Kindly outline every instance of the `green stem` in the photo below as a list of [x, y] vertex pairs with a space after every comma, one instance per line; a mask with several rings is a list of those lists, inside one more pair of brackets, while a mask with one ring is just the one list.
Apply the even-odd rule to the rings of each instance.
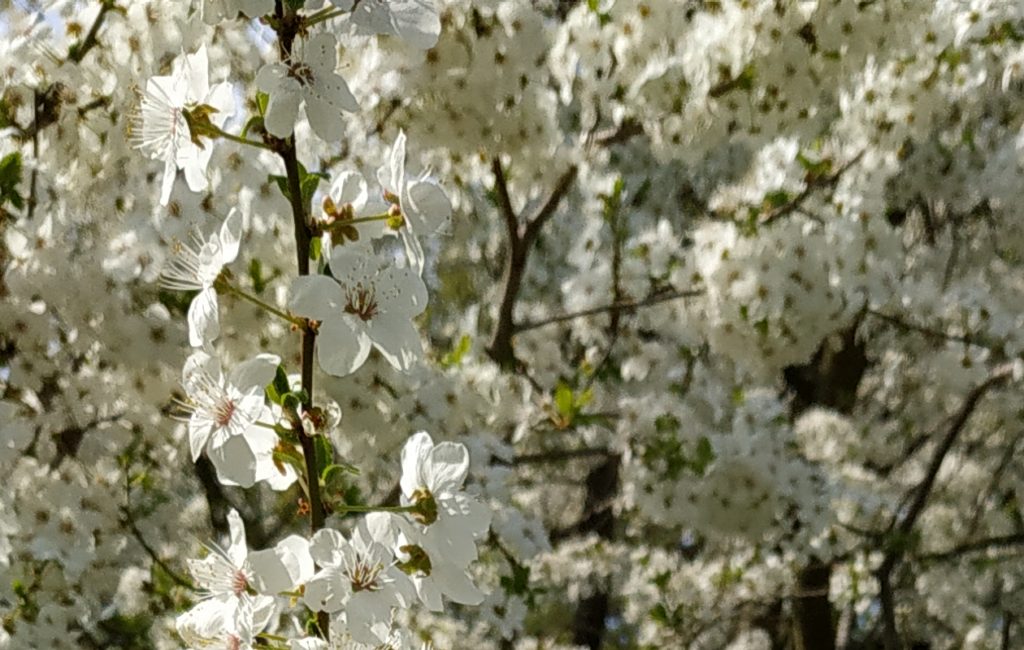
[[344, 10], [327, 8], [311, 15], [304, 20], [305, 27], [308, 28], [325, 21], [350, 13]]
[[[289, 136], [277, 151], [285, 167], [289, 200], [292, 210], [298, 275], [303, 276], [310, 274], [310, 254], [312, 234], [309, 222], [308, 207], [302, 196], [301, 182], [294, 136]], [[320, 494], [316, 445], [312, 437], [307, 434], [300, 420], [292, 422], [301, 445], [305, 464], [310, 515], [310, 531], [314, 534], [325, 526], [326, 511]], [[275, 0], [274, 22], [278, 40], [279, 57], [283, 62], [291, 59], [294, 42], [304, 23], [295, 20], [295, 11], [282, 0]], [[307, 411], [312, 408], [312, 398], [314, 391], [314, 367], [316, 331], [306, 326], [302, 333], [301, 360], [301, 386], [307, 399], [303, 406]], [[325, 612], [318, 612], [317, 619], [320, 637], [326, 640], [330, 638], [329, 615]]]
[[225, 131], [211, 124], [206, 124], [201, 127], [202, 134], [213, 137], [222, 138], [241, 144], [263, 149], [268, 150], [273, 150], [272, 146], [263, 142], [248, 139]]
[[352, 505], [344, 504], [342, 505], [334, 505], [333, 508], [336, 513], [367, 513], [378, 512], [407, 513], [416, 512], [417, 508], [415, 505], [401, 506], [380, 506]]
[[279, 435], [288, 434], [292, 433], [292, 429], [285, 427], [281, 425], [257, 421], [253, 423], [255, 426], [259, 426], [268, 429], [272, 430]]
[[302, 318], [283, 311], [240, 289], [229, 283], [221, 281], [217, 283], [216, 287], [241, 298], [293, 324], [302, 328], [306, 328], [307, 324], [306, 320]]
[[383, 221], [389, 219], [391, 215], [384, 213], [384, 214], [355, 218], [341, 222], [345, 225], [379, 221]]

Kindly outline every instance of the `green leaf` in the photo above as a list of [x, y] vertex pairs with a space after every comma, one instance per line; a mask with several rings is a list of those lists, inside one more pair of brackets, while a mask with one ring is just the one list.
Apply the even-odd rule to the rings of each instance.
[[282, 404], [284, 396], [290, 392], [290, 384], [287, 375], [282, 365], [278, 365], [273, 381], [266, 387], [266, 394], [269, 400], [273, 403], [280, 405]]
[[306, 173], [300, 162], [300, 187], [303, 200], [307, 205], [315, 193], [322, 178], [322, 175], [318, 173]]
[[572, 389], [564, 382], [560, 382], [557, 387], [554, 394], [554, 402], [557, 412], [566, 419], [571, 419], [573, 412], [573, 406], [574, 402]]
[[666, 607], [661, 603], [659, 603], [650, 610], [650, 616], [655, 622], [665, 626], [670, 625], [670, 617]]
[[302, 405], [303, 402], [299, 395], [293, 392], [287, 392], [281, 396], [281, 400], [280, 404], [285, 411], [291, 413], [297, 412]]
[[798, 152], [796, 159], [806, 173], [806, 181], [811, 182], [826, 176], [831, 173], [833, 165], [832, 160], [827, 158], [819, 161], [815, 161], [810, 159], [801, 152]]
[[23, 166], [20, 152], [13, 152], [0, 159], [0, 207], [5, 203], [9, 203], [19, 210], [24, 206], [24, 198], [17, 192], [17, 187], [21, 180]]
[[458, 366], [461, 362], [465, 355], [471, 349], [471, 337], [467, 334], [463, 334], [454, 348], [443, 356], [441, 360], [442, 367], [448, 368]]
[[710, 441], [706, 436], [702, 436], [698, 442], [696, 450], [696, 454], [692, 462], [692, 466], [694, 470], [698, 475], [703, 476], [710, 464], [714, 461], [716, 457]]
[[269, 175], [268, 180], [275, 182], [282, 194], [286, 199], [290, 199], [290, 191], [289, 193], [287, 178], [281, 175]]
[[257, 258], [251, 258], [248, 269], [248, 274], [253, 285], [254, 292], [257, 294], [261, 294], [266, 287], [266, 281], [263, 276], [261, 261]]
[[322, 252], [322, 239], [318, 236], [312, 238], [310, 242], [310, 257], [313, 261], [317, 261], [320, 259]]
[[784, 206], [792, 199], [789, 193], [783, 190], [778, 190], [767, 193], [763, 201], [767, 208], [774, 209]]
[[333, 446], [327, 436], [322, 435], [318, 435], [313, 438], [316, 451], [316, 456], [317, 476], [321, 477], [325, 474], [327, 467], [334, 464], [334, 453]]
[[267, 108], [269, 101], [269, 95], [266, 93], [257, 90], [256, 99], [256, 104], [259, 115], [261, 118], [265, 116]]
[[255, 128], [262, 128], [264, 120], [262, 116], [256, 115], [258, 116], [253, 116], [248, 119], [241, 130], [240, 137], [245, 138], [249, 132], [251, 130]]
[[509, 576], [501, 576], [500, 583], [505, 592], [511, 595], [526, 595], [529, 591], [530, 571], [529, 567], [517, 564], [511, 564], [512, 574]]

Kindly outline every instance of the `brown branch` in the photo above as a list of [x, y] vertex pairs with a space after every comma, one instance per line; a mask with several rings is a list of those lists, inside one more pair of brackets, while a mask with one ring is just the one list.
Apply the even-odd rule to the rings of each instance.
[[92, 48], [98, 45], [98, 33], [103, 24], [106, 17], [107, 13], [115, 8], [115, 2], [112, 0], [101, 0], [101, 5], [98, 13], [84, 39], [71, 45], [68, 52], [68, 60], [75, 63], [80, 63]]
[[519, 230], [518, 218], [511, 202], [507, 182], [499, 156], [492, 159], [491, 169], [495, 177], [495, 191], [497, 195], [500, 212], [505, 222], [508, 237], [510, 241], [514, 241], [518, 243], [521, 238]]
[[495, 177], [495, 188], [499, 210], [505, 223], [508, 237], [508, 249], [503, 281], [503, 293], [491, 341], [486, 350], [488, 356], [506, 370], [516, 369], [517, 364], [511, 339], [517, 331], [514, 316], [514, 309], [521, 289], [530, 250], [544, 224], [553, 216], [576, 176], [577, 168], [573, 165], [561, 176], [545, 202], [522, 224], [511, 203], [505, 173], [499, 158], [492, 158], [492, 171]]
[[1003, 549], [1024, 544], [1024, 533], [1016, 533], [977, 540], [972, 542], [963, 543], [946, 550], [932, 553], [921, 554], [915, 557], [923, 561], [936, 562], [954, 560], [968, 554], [995, 549]]
[[992, 388], [1008, 380], [1012, 375], [1012, 365], [1006, 364], [995, 369], [986, 380], [974, 388], [967, 396], [933, 454], [926, 471], [925, 477], [914, 491], [914, 497], [906, 513], [898, 523], [895, 515], [891, 527], [903, 534], [909, 533], [925, 507], [944, 459], [963, 430], [981, 399]]
[[898, 328], [922, 334], [930, 338], [972, 345], [992, 349], [997, 347], [970, 335], [955, 335], [907, 321], [897, 316], [871, 309], [866, 309], [865, 314], [883, 321]]
[[895, 601], [892, 586], [893, 572], [902, 560], [907, 550], [909, 538], [917, 521], [926, 506], [945, 458], [961, 434], [981, 400], [989, 390], [1006, 381], [1012, 376], [1012, 365], [1006, 364], [995, 369], [985, 381], [975, 387], [965, 398], [933, 453], [927, 467], [924, 477], [911, 493], [913, 498], [902, 517], [899, 512], [894, 513], [889, 528], [890, 545], [885, 552], [884, 558], [876, 573], [880, 587], [880, 602], [884, 644], [885, 650], [899, 650], [901, 644], [895, 614]]
[[634, 137], [644, 134], [644, 130], [643, 126], [640, 122], [628, 119], [618, 126], [593, 133], [590, 140], [594, 145], [605, 147], [626, 143]]
[[613, 452], [606, 448], [580, 448], [574, 449], [554, 450], [529, 454], [523, 454], [515, 456], [509, 464], [514, 465], [555, 462], [571, 459], [611, 455]]
[[568, 313], [520, 324], [516, 326], [515, 332], [518, 333], [547, 326], [553, 324], [590, 316], [606, 313], [629, 313], [644, 307], [656, 305], [664, 302], [681, 298], [695, 297], [703, 294], [703, 290], [688, 290], [683, 291], [657, 292], [641, 300], [615, 303]]
[[[284, 141], [279, 153], [285, 166], [289, 199], [292, 210], [298, 272], [300, 276], [309, 275], [310, 269], [309, 259], [312, 234], [303, 197], [294, 136], [290, 136]], [[301, 444], [306, 467], [310, 513], [310, 526], [313, 533], [323, 528], [326, 514], [319, 490], [319, 478], [317, 470], [316, 446], [312, 437], [307, 434], [300, 418], [296, 417], [293, 424]], [[301, 369], [301, 386], [307, 401], [302, 405], [307, 411], [312, 407], [314, 359], [316, 333], [314, 329], [308, 327], [303, 330]], [[296, 36], [295, 23], [285, 11], [281, 2], [276, 2], [276, 14], [278, 21], [281, 53], [283, 61], [289, 59]]]
[[526, 222], [522, 238], [522, 245], [528, 249], [532, 246], [544, 224], [553, 216], [564, 197], [568, 192], [577, 175], [578, 169], [574, 164], [560, 176], [548, 198]]
[[810, 196], [821, 189], [834, 187], [844, 173], [861, 160], [865, 152], [861, 151], [850, 160], [843, 165], [833, 174], [816, 178], [807, 182], [804, 189], [794, 198], [782, 205], [765, 213], [759, 225], [766, 226], [800, 209]]

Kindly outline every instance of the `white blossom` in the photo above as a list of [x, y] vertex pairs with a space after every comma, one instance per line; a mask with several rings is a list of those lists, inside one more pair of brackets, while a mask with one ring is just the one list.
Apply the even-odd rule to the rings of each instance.
[[362, 366], [372, 349], [376, 348], [396, 370], [406, 371], [419, 359], [422, 349], [421, 339], [411, 320], [425, 309], [427, 298], [426, 288], [417, 274], [375, 254], [366, 247], [347, 245], [334, 247], [330, 259], [330, 268], [333, 278], [323, 275], [301, 276], [293, 281], [289, 307], [296, 313], [319, 321], [317, 351], [320, 366], [328, 373], [339, 376], [350, 374]]
[[217, 338], [220, 332], [219, 308], [215, 283], [226, 266], [235, 260], [239, 252], [242, 224], [241, 213], [232, 208], [218, 232], [204, 238], [198, 234], [193, 234], [191, 243], [177, 242], [172, 251], [172, 256], [161, 273], [160, 285], [173, 291], [200, 291], [191, 301], [187, 317], [189, 328], [189, 342], [194, 347], [202, 347]]
[[337, 142], [345, 131], [340, 111], [358, 111], [358, 105], [345, 80], [335, 72], [337, 61], [337, 41], [332, 34], [323, 32], [297, 42], [289, 61], [267, 64], [259, 71], [256, 81], [258, 88], [269, 95], [264, 124], [268, 132], [282, 139], [292, 134], [300, 103], [304, 103], [307, 118], [313, 131], [325, 141]]
[[204, 45], [193, 54], [183, 54], [176, 59], [170, 75], [150, 77], [142, 97], [139, 114], [135, 116], [133, 133], [134, 145], [150, 158], [164, 162], [160, 201], [161, 205], [167, 205], [177, 170], [183, 168], [188, 186], [194, 192], [204, 191], [208, 185], [206, 170], [212, 154], [212, 144], [208, 141], [201, 144], [191, 131], [184, 112], [201, 106], [211, 110], [207, 119], [218, 128], [235, 112], [231, 84], [224, 82], [211, 87], [208, 80], [209, 68], [207, 52]]
[[399, 230], [411, 265], [422, 275], [425, 259], [420, 237], [434, 235], [451, 216], [452, 209], [450, 201], [441, 186], [425, 172], [416, 178], [410, 178], [406, 171], [406, 136], [401, 130], [390, 150], [387, 164], [378, 170], [378, 178], [387, 200], [398, 207], [405, 223]]

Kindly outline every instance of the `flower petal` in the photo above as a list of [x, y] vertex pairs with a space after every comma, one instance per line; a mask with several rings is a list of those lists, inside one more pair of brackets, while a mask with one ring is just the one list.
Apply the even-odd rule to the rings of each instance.
[[436, 495], [447, 493], [455, 493], [461, 489], [468, 473], [469, 465], [469, 456], [467, 448], [463, 444], [445, 441], [435, 445], [429, 455], [425, 470], [428, 488]]
[[228, 377], [229, 382], [244, 392], [253, 387], [263, 388], [272, 381], [276, 373], [277, 368], [281, 361], [280, 356], [269, 354], [259, 354], [253, 358], [239, 364], [229, 372]]
[[220, 254], [222, 265], [226, 265], [234, 261], [237, 256], [239, 251], [240, 241], [242, 235], [243, 221], [241, 212], [236, 208], [232, 208], [221, 227], [220, 232], [220, 243], [221, 247]]
[[227, 551], [228, 558], [234, 565], [237, 568], [241, 567], [248, 552], [244, 525], [240, 515], [235, 509], [231, 509], [227, 516], [229, 528], [229, 545]]
[[284, 79], [270, 95], [264, 119], [264, 125], [269, 133], [279, 138], [285, 138], [292, 135], [301, 97], [299, 83], [292, 79]]
[[215, 340], [220, 334], [218, 301], [216, 290], [210, 287], [203, 290], [194, 297], [187, 314], [187, 320], [189, 328], [189, 342], [192, 347], [203, 347], [206, 343]]
[[340, 377], [353, 373], [361, 367], [366, 360], [373, 344], [365, 329], [354, 326], [354, 320], [345, 313], [322, 322], [317, 341], [317, 355], [321, 368], [329, 374]]
[[252, 487], [256, 480], [257, 458], [244, 434], [219, 438], [216, 436], [212, 439], [207, 452], [208, 456], [213, 463], [221, 483], [232, 485], [238, 485], [245, 488]]
[[425, 465], [434, 446], [431, 436], [427, 433], [421, 431], [411, 436], [404, 446], [401, 453], [401, 463], [402, 471], [400, 482], [403, 495], [407, 498], [411, 498], [413, 493], [421, 487], [427, 487], [421, 473], [421, 468]]
[[384, 314], [370, 321], [369, 334], [373, 344], [393, 368], [406, 373], [422, 357], [422, 343], [419, 333], [410, 320], [400, 315], [392, 315]]
[[394, 29], [401, 40], [416, 48], [426, 50], [436, 46], [440, 34], [441, 26], [439, 15], [434, 5], [436, 0], [391, 0], [388, 4], [391, 14], [391, 21]]
[[407, 188], [407, 196], [406, 215], [411, 218], [411, 227], [422, 235], [430, 235], [435, 233], [445, 224], [452, 214], [452, 206], [448, 197], [439, 184], [430, 180], [423, 180], [410, 182]]
[[323, 321], [334, 318], [341, 314], [345, 300], [340, 286], [335, 280], [323, 275], [297, 276], [293, 281], [291, 287], [291, 295], [288, 306], [290, 310], [299, 315]]

